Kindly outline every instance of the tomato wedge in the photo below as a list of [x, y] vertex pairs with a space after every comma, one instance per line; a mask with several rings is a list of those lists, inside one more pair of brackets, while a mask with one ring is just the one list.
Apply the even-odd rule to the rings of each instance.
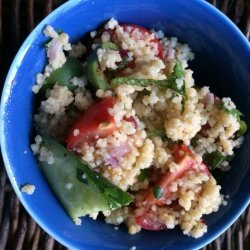
[[97, 137], [104, 138], [113, 133], [117, 129], [115, 125], [114, 117], [109, 114], [108, 109], [113, 108], [115, 101], [113, 96], [108, 98], [97, 102], [88, 108], [73, 125], [70, 130], [67, 140], [67, 149], [75, 150], [81, 147], [83, 143], [90, 143], [94, 141]]
[[144, 229], [153, 231], [157, 231], [162, 230], [166, 228], [166, 225], [155, 218], [154, 219], [153, 214], [148, 212], [140, 216], [137, 216], [135, 219], [136, 223], [142, 227]]
[[[182, 177], [187, 171], [193, 169], [195, 165], [196, 167], [197, 162], [194, 157], [194, 153], [186, 146], [183, 144], [179, 144], [174, 146], [173, 151], [173, 155], [175, 163], [179, 165], [178, 169], [174, 172], [168, 172], [163, 175], [156, 184], [157, 189], [162, 191], [162, 193], [161, 197], [157, 198], [156, 198], [152, 188], [148, 190], [147, 190], [146, 194], [144, 193], [143, 195], [148, 205], [152, 205], [154, 204], [160, 206], [164, 205], [167, 199], [168, 199], [171, 192], [169, 188], [173, 182]], [[210, 173], [207, 167], [204, 163], [201, 164], [202, 168], [201, 167], [200, 171], [208, 175], [210, 175]]]
[[[183, 144], [178, 144], [173, 147], [173, 154], [174, 160], [180, 167], [174, 172], [168, 172], [162, 176], [156, 184], [157, 189], [159, 194], [163, 194], [157, 199], [155, 196], [154, 190], [151, 188], [147, 190], [143, 190], [141, 193], [142, 197], [143, 195], [146, 202], [145, 208], [144, 206], [145, 211], [142, 215], [135, 218], [136, 223], [142, 227], [143, 229], [155, 231], [156, 230], [162, 230], [166, 228], [165, 224], [160, 221], [155, 217], [150, 209], [151, 205], [161, 206], [166, 204], [166, 200], [168, 199], [171, 192], [168, 187], [175, 181], [180, 178], [189, 170], [193, 169], [197, 163], [194, 157], [194, 153], [187, 147]], [[210, 173], [206, 165], [202, 162], [200, 171], [210, 176]]]
[[[123, 27], [124, 31], [125, 31], [131, 34], [131, 36], [135, 36], [141, 39], [145, 38], [147, 36], [152, 35], [152, 32], [145, 28], [138, 25], [132, 24], [122, 24], [119, 26]], [[150, 42], [152, 45], [152, 47], [154, 47], [156, 46], [158, 50], [156, 54], [156, 56], [158, 56], [161, 60], [163, 57], [163, 49], [161, 44], [156, 36], [154, 34], [154, 36], [150, 41]]]

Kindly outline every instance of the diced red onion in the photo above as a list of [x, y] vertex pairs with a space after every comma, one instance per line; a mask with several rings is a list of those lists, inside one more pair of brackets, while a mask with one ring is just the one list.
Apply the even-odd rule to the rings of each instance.
[[114, 168], [119, 166], [118, 160], [114, 157], [112, 155], [108, 155], [106, 158], [106, 162], [112, 166]]
[[206, 101], [206, 106], [208, 106], [213, 105], [215, 101], [214, 94], [210, 93], [209, 92], [206, 96], [205, 103]]
[[116, 147], [111, 147], [109, 150], [110, 155], [118, 159], [124, 156], [129, 153], [131, 149], [129, 144], [127, 143], [122, 143], [120, 146]]
[[164, 52], [164, 57], [168, 57], [173, 58], [175, 55], [176, 51], [173, 47], [169, 46], [168, 46]]
[[59, 51], [60, 51], [62, 46], [60, 42], [56, 39], [53, 39], [50, 46], [47, 51], [47, 57], [52, 60], [55, 60]]
[[214, 97], [215, 100], [215, 104], [220, 104], [221, 101], [220, 98], [214, 95], [215, 99]]
[[123, 58], [128, 56], [128, 51], [126, 50], [120, 49], [119, 52], [121, 57]]

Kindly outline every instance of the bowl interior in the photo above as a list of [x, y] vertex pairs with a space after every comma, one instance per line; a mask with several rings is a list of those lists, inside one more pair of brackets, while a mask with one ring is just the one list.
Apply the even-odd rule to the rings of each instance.
[[[162, 29], [169, 36], [176, 36], [181, 41], [189, 44], [196, 56], [191, 65], [197, 85], [208, 85], [219, 96], [230, 96], [245, 115], [249, 126], [250, 107], [250, 48], [248, 43], [231, 22], [216, 10], [203, 1], [149, 0], [110, 0], [108, 4], [105, 0], [93, 1], [87, 0], [83, 1], [71, 0], [45, 19], [33, 32], [25, 42], [18, 54], [12, 66], [6, 81], [2, 99], [1, 134], [2, 150], [7, 171], [15, 190], [25, 207], [37, 222], [48, 232], [59, 241], [70, 248], [91, 249], [128, 249], [132, 246], [142, 249], [193, 249], [201, 247], [213, 239], [221, 233], [235, 220], [248, 204], [250, 199], [249, 185], [250, 181], [250, 132], [246, 134], [244, 144], [237, 152], [232, 164], [232, 168], [222, 181], [222, 193], [230, 196], [227, 206], [223, 207], [216, 213], [205, 217], [208, 227], [208, 233], [199, 239], [195, 239], [183, 235], [179, 229], [157, 232], [143, 231], [133, 236], [128, 234], [125, 228], [114, 229], [114, 226], [106, 224], [101, 221], [84, 218], [81, 227], [75, 226], [64, 211], [50, 189], [40, 171], [29, 146], [32, 140], [32, 120], [34, 109], [34, 97], [31, 88], [35, 81], [35, 74], [42, 71], [46, 63], [43, 45], [46, 40], [42, 33], [44, 26], [48, 24], [61, 29], [70, 35], [72, 42], [77, 41], [85, 34], [98, 27], [102, 23], [113, 17], [124, 23], [134, 23], [150, 28]], [[18, 189], [27, 182], [36, 185], [36, 192], [31, 196], [23, 195]]]

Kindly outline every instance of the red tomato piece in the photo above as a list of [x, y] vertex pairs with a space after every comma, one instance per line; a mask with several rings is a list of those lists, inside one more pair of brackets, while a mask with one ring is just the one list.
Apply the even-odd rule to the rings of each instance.
[[135, 219], [136, 223], [142, 227], [144, 229], [153, 231], [157, 231], [162, 230], [166, 228], [166, 225], [158, 220], [157, 218], [154, 218], [152, 213], [151, 212], [147, 212], [140, 216], [137, 216]]
[[129, 117], [124, 116], [123, 119], [124, 121], [131, 122], [134, 128], [136, 129], [137, 127], [137, 123], [134, 117], [133, 116], [129, 116]]
[[[163, 196], [159, 200], [154, 197], [153, 189], [151, 188], [147, 190], [142, 190], [141, 195], [145, 197], [146, 204], [145, 209], [145, 213], [142, 215], [135, 218], [137, 224], [143, 228], [149, 230], [162, 230], [166, 228], [166, 226], [156, 218], [154, 216], [150, 210], [149, 210], [151, 205], [161, 206], [165, 204], [167, 199], [168, 199], [171, 192], [168, 187], [175, 181], [180, 178], [189, 170], [193, 169], [197, 163], [194, 157], [194, 153], [187, 147], [183, 144], [178, 144], [173, 147], [173, 156], [175, 161], [179, 166], [176, 172], [168, 172], [162, 176], [156, 184], [157, 187], [163, 190]], [[206, 165], [202, 162], [200, 171], [210, 176], [210, 173]]]
[[179, 167], [177, 171], [173, 173], [169, 172], [163, 175], [157, 183], [156, 186], [162, 189], [163, 191], [163, 197], [159, 198], [160, 199], [155, 198], [154, 194], [152, 189], [149, 190], [145, 198], [149, 205], [151, 205], [155, 204], [160, 206], [165, 204], [166, 200], [168, 199], [171, 192], [169, 188], [173, 182], [182, 177], [188, 170], [192, 169], [192, 168], [196, 162], [194, 159], [189, 156], [186, 156], [182, 161], [178, 163]]
[[115, 125], [114, 117], [109, 114], [108, 109], [113, 108], [115, 102], [114, 97], [110, 97], [97, 102], [88, 108], [79, 118], [73, 125], [70, 130], [67, 140], [67, 148], [72, 150], [77, 149], [81, 147], [83, 143], [90, 143], [95, 140], [97, 136], [100, 138], [104, 138], [113, 133], [117, 129]]
[[[155, 185], [163, 190], [163, 197], [158, 199], [155, 198], [152, 189], [149, 189], [144, 197], [148, 204], [151, 205], [155, 204], [160, 206], [165, 204], [166, 200], [168, 199], [171, 192], [169, 188], [173, 182], [182, 177], [188, 170], [192, 170], [197, 164], [197, 161], [195, 160], [193, 152], [186, 146], [183, 144], [179, 144], [174, 146], [173, 152], [173, 156], [175, 161], [179, 166], [176, 172], [168, 172], [163, 175]], [[207, 167], [203, 162], [200, 171], [210, 176], [210, 173]]]
[[185, 156], [178, 164], [179, 166], [177, 171], [173, 173], [169, 172], [167, 173], [158, 181], [157, 186], [159, 186], [163, 191], [164, 189], [164, 194], [162, 198], [157, 200], [156, 198], [156, 204], [161, 205], [163, 205], [168, 198], [171, 192], [169, 189], [169, 186], [178, 179], [182, 177], [187, 171], [193, 169], [193, 166], [196, 165], [196, 161], [191, 157], [189, 156]]
[[176, 144], [178, 145], [174, 145], [173, 150], [173, 156], [176, 163], [178, 163], [182, 161], [186, 156], [194, 157], [194, 155], [192, 151], [186, 146], [183, 144]]

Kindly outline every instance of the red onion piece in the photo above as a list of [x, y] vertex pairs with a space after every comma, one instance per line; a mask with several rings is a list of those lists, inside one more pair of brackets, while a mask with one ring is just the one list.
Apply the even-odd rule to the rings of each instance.
[[119, 166], [118, 160], [114, 157], [110, 155], [109, 154], [106, 158], [106, 162], [112, 166], [114, 168]]
[[127, 143], [122, 143], [120, 146], [116, 147], [111, 147], [109, 150], [110, 155], [118, 159], [124, 156], [130, 152], [131, 148], [129, 144]]
[[207, 107], [208, 106], [213, 105], [215, 101], [214, 94], [210, 93], [209, 92], [206, 96], [205, 102]]
[[52, 60], [54, 60], [56, 57], [58, 53], [62, 48], [62, 46], [60, 42], [56, 39], [53, 39], [50, 46], [47, 51], [47, 57]]
[[176, 51], [173, 47], [169, 46], [164, 50], [164, 57], [168, 57], [172, 58], [176, 56], [175, 55]]

